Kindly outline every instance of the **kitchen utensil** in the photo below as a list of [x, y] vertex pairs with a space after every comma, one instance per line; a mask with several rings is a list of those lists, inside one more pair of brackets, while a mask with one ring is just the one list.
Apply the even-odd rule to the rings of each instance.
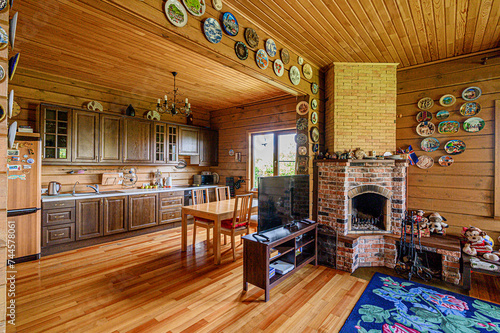
[[62, 186], [61, 183], [53, 181], [50, 181], [48, 185], [48, 195], [51, 196], [58, 196], [61, 189]]

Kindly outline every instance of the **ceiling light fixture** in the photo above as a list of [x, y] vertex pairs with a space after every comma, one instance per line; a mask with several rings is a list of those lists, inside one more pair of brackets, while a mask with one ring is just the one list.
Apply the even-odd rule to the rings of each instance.
[[171, 103], [169, 103], [167, 95], [164, 96], [164, 100], [158, 99], [156, 110], [160, 113], [167, 113], [173, 115], [182, 115], [186, 117], [190, 116], [192, 111], [191, 110], [191, 106], [189, 102], [187, 97], [183, 106], [181, 100], [177, 100], [178, 90], [176, 87], [176, 80], [177, 72], [172, 72], [174, 79], [173, 99]]

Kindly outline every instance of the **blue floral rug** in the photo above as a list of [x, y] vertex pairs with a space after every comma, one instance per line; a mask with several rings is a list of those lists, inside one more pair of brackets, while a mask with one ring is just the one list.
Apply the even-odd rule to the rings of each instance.
[[492, 303], [402, 279], [382, 274], [376, 273], [371, 280], [342, 328], [340, 332], [371, 333], [404, 333], [435, 332], [458, 333], [489, 332], [500, 332], [500, 306]]

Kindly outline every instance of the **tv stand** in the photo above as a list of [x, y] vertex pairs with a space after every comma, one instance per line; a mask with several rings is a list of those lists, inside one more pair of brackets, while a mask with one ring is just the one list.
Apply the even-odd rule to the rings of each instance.
[[[269, 301], [270, 290], [304, 266], [310, 263], [317, 265], [317, 223], [313, 223], [309, 219], [308, 223], [298, 222], [296, 228], [292, 229], [283, 227], [279, 228], [261, 234], [270, 239], [264, 243], [253, 237], [256, 234], [250, 234], [243, 237], [243, 287], [244, 291], [248, 291], [248, 282], [265, 290], [265, 301]], [[294, 269], [283, 275], [276, 272], [274, 276], [269, 278], [270, 263], [280, 260], [294, 265]], [[271, 248], [277, 249], [279, 254], [270, 259]], [[296, 237], [303, 235], [298, 241]], [[300, 248], [302, 253], [297, 253]]]

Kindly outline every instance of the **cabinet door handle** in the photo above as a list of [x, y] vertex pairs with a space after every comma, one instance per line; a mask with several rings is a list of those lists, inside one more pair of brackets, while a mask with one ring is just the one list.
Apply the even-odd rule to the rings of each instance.
[[64, 233], [56, 233], [58, 234], [53, 234], [54, 237], [63, 236], [64, 236]]
[[65, 217], [65, 215], [55, 215], [54, 214], [53, 219], [64, 219]]
[[58, 204], [54, 204], [54, 206], [58, 207], [66, 205], [64, 203], [60, 203]]

